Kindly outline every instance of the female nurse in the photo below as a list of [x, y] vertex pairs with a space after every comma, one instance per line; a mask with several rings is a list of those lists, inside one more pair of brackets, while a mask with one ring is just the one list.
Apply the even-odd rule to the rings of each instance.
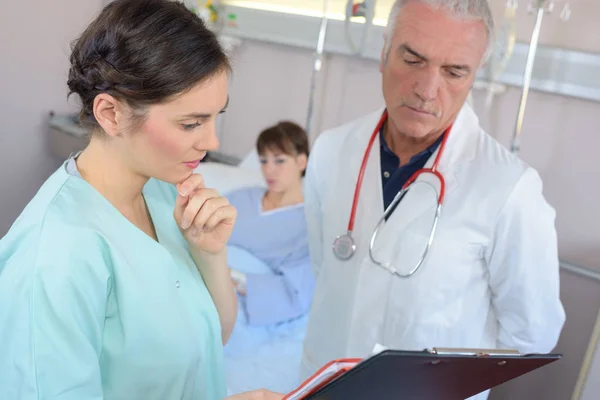
[[[68, 160], [46, 181], [0, 243], [0, 399], [135, 399], [223, 399], [226, 395], [222, 364], [222, 351], [236, 319], [237, 303], [224, 251], [236, 218], [236, 210], [225, 198], [203, 184], [202, 177], [192, 172], [208, 151], [216, 149], [215, 118], [227, 108], [229, 63], [214, 35], [180, 3], [167, 0], [117, 0], [110, 3], [74, 43], [68, 80], [69, 90], [81, 97], [81, 120], [94, 131], [85, 150]], [[236, 395], [230, 399], [279, 399], [283, 396], [263, 390]]]

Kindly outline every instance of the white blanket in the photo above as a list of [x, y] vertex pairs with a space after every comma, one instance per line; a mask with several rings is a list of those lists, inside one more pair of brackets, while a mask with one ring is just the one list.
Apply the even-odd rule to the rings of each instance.
[[[225, 348], [225, 364], [228, 394], [230, 395], [259, 388], [266, 388], [273, 391], [287, 393], [299, 385], [299, 366], [302, 350], [302, 344], [306, 327], [307, 317], [270, 327], [260, 327], [248, 325], [244, 314], [241, 308], [230, 340]], [[264, 264], [251, 254], [242, 249], [232, 246], [228, 246], [228, 261], [231, 266], [245, 273], [272, 273], [269, 267]]]

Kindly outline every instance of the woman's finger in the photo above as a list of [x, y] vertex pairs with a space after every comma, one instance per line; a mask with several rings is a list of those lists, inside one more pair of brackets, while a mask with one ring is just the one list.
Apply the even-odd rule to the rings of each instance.
[[179, 223], [182, 229], [188, 229], [191, 225], [195, 219], [197, 215], [200, 210], [209, 199], [216, 198], [220, 197], [216, 190], [212, 189], [202, 189], [196, 191], [189, 197], [182, 214]]
[[192, 223], [193, 228], [199, 231], [211, 229], [212, 227], [207, 226], [207, 222], [215, 216], [221, 214], [221, 210], [229, 206], [229, 202], [226, 198], [222, 197], [214, 197], [206, 200], [200, 209], [197, 213]]
[[237, 209], [228, 203], [217, 209], [212, 213], [204, 224], [204, 229], [209, 230], [213, 229], [221, 223], [224, 222], [228, 222], [233, 223], [237, 216]]
[[183, 214], [186, 207], [189, 201], [190, 197], [195, 191], [200, 190], [205, 188], [204, 183], [203, 177], [198, 174], [194, 174], [184, 181], [180, 183], [176, 186], [178, 193], [176, 200], [174, 212], [174, 217], [177, 223], [180, 225], [183, 218]]
[[177, 185], [178, 192], [183, 196], [188, 196], [193, 192], [205, 188], [204, 179], [200, 174], [193, 174], [184, 181]]

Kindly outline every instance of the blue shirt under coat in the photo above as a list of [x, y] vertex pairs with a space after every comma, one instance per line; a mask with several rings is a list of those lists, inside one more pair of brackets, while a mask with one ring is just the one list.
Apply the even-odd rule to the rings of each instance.
[[423, 151], [413, 156], [407, 164], [400, 166], [400, 159], [389, 147], [384, 138], [384, 133], [385, 123], [380, 130], [380, 153], [384, 208], [385, 210], [390, 205], [396, 195], [401, 189], [406, 182], [415, 172], [424, 167], [428, 160], [436, 150], [443, 139], [442, 134], [433, 144]]

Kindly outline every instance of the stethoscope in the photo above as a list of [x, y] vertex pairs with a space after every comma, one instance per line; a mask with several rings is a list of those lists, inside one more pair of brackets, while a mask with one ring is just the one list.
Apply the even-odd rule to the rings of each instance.
[[[400, 277], [409, 277], [415, 273], [423, 263], [432, 244], [442, 208], [445, 191], [445, 181], [441, 173], [437, 170], [438, 164], [444, 149], [450, 131], [452, 127], [451, 126], [445, 131], [439, 150], [432, 167], [419, 169], [408, 180], [394, 198], [390, 205], [385, 210], [383, 215], [376, 226], [371, 236], [369, 247], [369, 256], [372, 262], [393, 274]], [[428, 173], [433, 175], [440, 181], [440, 189], [437, 195], [437, 205], [435, 214], [428, 239], [427, 245], [418, 263], [406, 274], [402, 273], [392, 266], [391, 263], [379, 260], [375, 257], [373, 249], [381, 227], [391, 214], [402, 199], [410, 189], [411, 186], [420, 175]], [[371, 149], [375, 140], [379, 134], [382, 127], [387, 120], [388, 114], [386, 110], [381, 117], [378, 124], [373, 132], [364, 155], [357, 180], [351, 212], [349, 220], [347, 233], [339, 236], [334, 240], [333, 247], [333, 251], [335, 255], [339, 260], [344, 261], [349, 260], [356, 253], [356, 244], [352, 236], [355, 220], [357, 206], [363, 179]], [[427, 184], [437, 191], [431, 183], [427, 182], [419, 182]]]

